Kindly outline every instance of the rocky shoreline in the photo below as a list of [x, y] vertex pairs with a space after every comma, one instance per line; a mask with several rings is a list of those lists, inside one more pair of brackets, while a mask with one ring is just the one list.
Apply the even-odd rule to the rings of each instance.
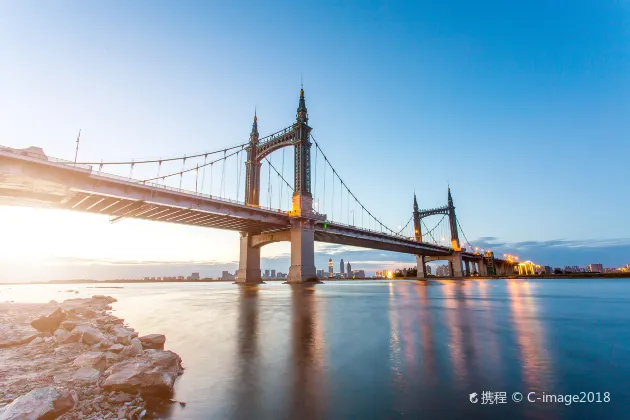
[[141, 336], [119, 318], [109, 312], [116, 299], [108, 296], [98, 295], [85, 299], [70, 299], [60, 303], [52, 301], [47, 304], [0, 303], [0, 420], [25, 419], [149, 419], [158, 417], [174, 402], [171, 398], [175, 381], [183, 372], [180, 358], [176, 353], [163, 350], [165, 337], [159, 333]]

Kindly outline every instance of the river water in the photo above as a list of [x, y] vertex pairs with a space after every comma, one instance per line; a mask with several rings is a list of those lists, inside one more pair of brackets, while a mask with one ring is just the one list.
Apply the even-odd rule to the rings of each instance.
[[[458, 281], [358, 281], [334, 282], [306, 287], [292, 287], [276, 282], [242, 288], [229, 283], [177, 283], [107, 284], [121, 288], [96, 288], [92, 285], [0, 285], [0, 300], [44, 302], [100, 294], [115, 296], [114, 312], [142, 334], [163, 333], [167, 336], [166, 348], [181, 354], [186, 371], [176, 384], [175, 399], [186, 402], [186, 406], [174, 405], [169, 416], [176, 419], [378, 419], [386, 418], [466, 419], [630, 419], [630, 280], [588, 280], [480, 280]], [[536, 397], [564, 399], [572, 393], [571, 403], [535, 401]], [[515, 392], [521, 393], [523, 401], [513, 402]], [[470, 403], [470, 393], [476, 393], [477, 403]]]

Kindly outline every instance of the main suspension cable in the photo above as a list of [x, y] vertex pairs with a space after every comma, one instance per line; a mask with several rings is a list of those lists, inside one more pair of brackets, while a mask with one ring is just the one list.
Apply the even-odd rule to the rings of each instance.
[[[385, 229], [395, 235], [399, 236], [396, 232], [385, 225], [366, 208], [358, 199], [354, 194], [347, 186], [339, 176], [323, 151], [315, 139], [312, 134], [310, 136], [319, 151], [322, 155], [326, 162], [331, 168], [333, 172], [333, 200], [334, 198], [334, 176], [338, 176], [336, 177], [339, 178], [341, 184], [346, 188], [348, 192], [357, 202], [367, 214], [373, 218], [375, 222], [381, 226], [381, 229]], [[330, 217], [334, 218], [334, 204], [333, 207], [333, 213]]]
[[249, 143], [244, 143], [236, 146], [210, 152], [206, 152], [193, 155], [173, 158], [159, 159], [155, 159], [139, 161], [133, 159], [130, 161], [94, 162], [79, 162], [75, 164], [79, 165], [124, 165], [133, 164], [156, 163], [190, 159], [203, 156], [207, 157], [209, 155], [229, 151], [237, 148], [246, 146]]

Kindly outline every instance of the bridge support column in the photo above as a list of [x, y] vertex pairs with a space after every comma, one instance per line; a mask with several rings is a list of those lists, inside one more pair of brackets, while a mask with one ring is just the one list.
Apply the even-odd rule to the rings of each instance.
[[257, 284], [262, 283], [260, 265], [260, 248], [252, 246], [252, 235], [245, 232], [241, 232], [240, 245], [240, 251], [239, 268], [237, 272], [235, 283], [240, 284]]
[[477, 263], [479, 268], [478, 273], [479, 271], [479, 276], [484, 277], [488, 277], [487, 268], [485, 264], [485, 262], [483, 259]]
[[468, 278], [469, 277], [472, 275], [470, 264], [470, 260], [465, 260], [465, 274]]
[[316, 270], [314, 263], [314, 228], [312, 220], [299, 218], [292, 220], [292, 226], [290, 231], [291, 243], [291, 264], [287, 283], [301, 283], [309, 281], [317, 281]]
[[456, 251], [452, 254], [451, 259], [451, 273], [453, 278], [458, 279], [463, 278], [462, 267], [462, 256], [460, 251]]
[[503, 263], [499, 263], [495, 265], [497, 269], [497, 276], [501, 276], [501, 277], [506, 275], [504, 268], [504, 264]]
[[417, 271], [417, 277], [415, 277], [419, 280], [425, 280], [426, 278], [426, 268], [425, 257], [421, 255], [416, 255]]

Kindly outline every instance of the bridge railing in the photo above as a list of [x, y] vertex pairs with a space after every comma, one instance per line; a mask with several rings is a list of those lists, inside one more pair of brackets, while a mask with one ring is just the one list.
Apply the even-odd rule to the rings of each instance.
[[[245, 202], [240, 201], [224, 197], [217, 196], [170, 186], [150, 181], [144, 181], [126, 177], [103, 172], [94, 172], [96, 175], [115, 179], [151, 187], [185, 194], [197, 197], [210, 199], [238, 205], [246, 206]], [[271, 208], [263, 206], [257, 206], [259, 208], [277, 213], [286, 214], [287, 212], [283, 210]]]

